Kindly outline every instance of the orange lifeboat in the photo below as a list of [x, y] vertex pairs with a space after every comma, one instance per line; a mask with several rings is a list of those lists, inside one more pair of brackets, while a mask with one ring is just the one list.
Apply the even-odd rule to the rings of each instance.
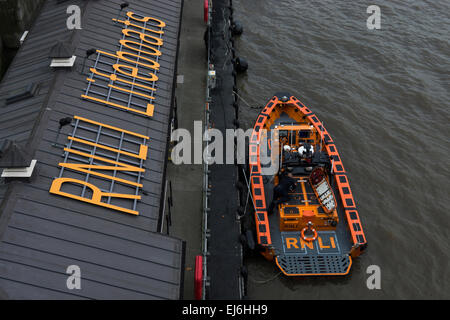
[[250, 177], [258, 246], [264, 257], [275, 262], [286, 276], [345, 275], [349, 273], [352, 263], [352, 259], [360, 255], [367, 248], [367, 243], [348, 179], [336, 144], [317, 116], [297, 98], [287, 93], [277, 93], [269, 101], [257, 117], [249, 143]]

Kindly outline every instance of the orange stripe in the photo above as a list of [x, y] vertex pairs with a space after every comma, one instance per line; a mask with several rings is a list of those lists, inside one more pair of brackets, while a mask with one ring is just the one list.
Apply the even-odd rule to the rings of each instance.
[[135, 112], [141, 114], [151, 117], [153, 116], [154, 109], [154, 105], [151, 104], [147, 104], [147, 111], [145, 112], [132, 108], [121, 105], [104, 100], [92, 97], [86, 95], [82, 95], [81, 97], [87, 99], [88, 99], [105, 104], [120, 108], [126, 110]]

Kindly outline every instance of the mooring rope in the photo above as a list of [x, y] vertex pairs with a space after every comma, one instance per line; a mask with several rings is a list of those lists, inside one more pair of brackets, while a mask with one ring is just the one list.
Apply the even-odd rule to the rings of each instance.
[[281, 271], [277, 273], [277, 274], [270, 278], [266, 280], [257, 280], [250, 278], [249, 279], [253, 282], [259, 284], [265, 284], [277, 278], [282, 272]]
[[[253, 197], [250, 191], [251, 185], [250, 187], [250, 182], [249, 180], [251, 178], [251, 174], [252, 176], [254, 166], [251, 166], [251, 169], [249, 174], [249, 178], [247, 179], [244, 168], [242, 168], [243, 173], [247, 187], [247, 197], [244, 211], [243, 215], [244, 217], [246, 213], [247, 203], [248, 205], [248, 200], [249, 196], [251, 197], [253, 206], [256, 211], [256, 208]], [[259, 218], [258, 219], [259, 221]]]
[[243, 99], [237, 92], [233, 90], [233, 93], [237, 95], [249, 108], [256, 109], [260, 109], [260, 107], [254, 107], [252, 106]]

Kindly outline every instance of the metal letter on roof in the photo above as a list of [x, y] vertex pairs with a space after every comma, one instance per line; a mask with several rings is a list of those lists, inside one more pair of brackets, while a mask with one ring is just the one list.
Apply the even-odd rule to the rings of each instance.
[[158, 27], [162, 28], [166, 26], [166, 24], [162, 21], [158, 19], [151, 17], [144, 17], [140, 18], [136, 17], [134, 12], [127, 12], [127, 16], [132, 19], [136, 21], [147, 23], [148, 21], [152, 21], [157, 23], [156, 27]]
[[159, 60], [161, 53], [160, 49], [163, 44], [162, 36], [164, 33], [162, 29], [166, 26], [164, 22], [156, 18], [139, 15], [133, 12], [128, 12], [126, 21], [112, 19], [124, 24], [126, 28], [122, 30], [122, 37], [118, 44], [119, 49], [114, 53], [98, 50], [94, 65], [90, 69], [90, 74], [85, 92], [80, 96], [84, 99], [129, 112], [148, 117], [153, 117], [155, 107], [154, 103], [155, 98], [156, 84], [160, 67]]
[[145, 170], [144, 163], [147, 157], [149, 137], [136, 133], [81, 117], [75, 116], [76, 121], [72, 132], [68, 139], [68, 143], [64, 155], [64, 161], [58, 164], [61, 168], [59, 176], [53, 180], [50, 190], [51, 193], [130, 214], [138, 215], [137, 206], [137, 201], [141, 199], [139, 192], [143, 186], [141, 182]]
[[[140, 43], [136, 41], [128, 40], [120, 40], [119, 43], [123, 45], [125, 47], [129, 49], [134, 50], [137, 52], [140, 52], [149, 55], [157, 56], [161, 56], [161, 52], [158, 50], [150, 46]], [[147, 49], [151, 50], [152, 52], [147, 51], [140, 49], [143, 47], [144, 47]], [[134, 47], [129, 44], [133, 44], [139, 47], [139, 48]]]

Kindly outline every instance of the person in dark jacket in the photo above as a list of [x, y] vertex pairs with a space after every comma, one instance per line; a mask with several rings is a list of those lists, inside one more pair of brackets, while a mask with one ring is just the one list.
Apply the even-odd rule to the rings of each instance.
[[279, 204], [289, 201], [289, 192], [291, 192], [295, 190], [296, 184], [296, 179], [294, 179], [292, 174], [290, 171], [287, 175], [285, 174], [281, 175], [279, 184], [274, 188], [273, 193], [273, 199], [269, 207], [269, 214], [272, 214], [275, 206], [278, 207]]

